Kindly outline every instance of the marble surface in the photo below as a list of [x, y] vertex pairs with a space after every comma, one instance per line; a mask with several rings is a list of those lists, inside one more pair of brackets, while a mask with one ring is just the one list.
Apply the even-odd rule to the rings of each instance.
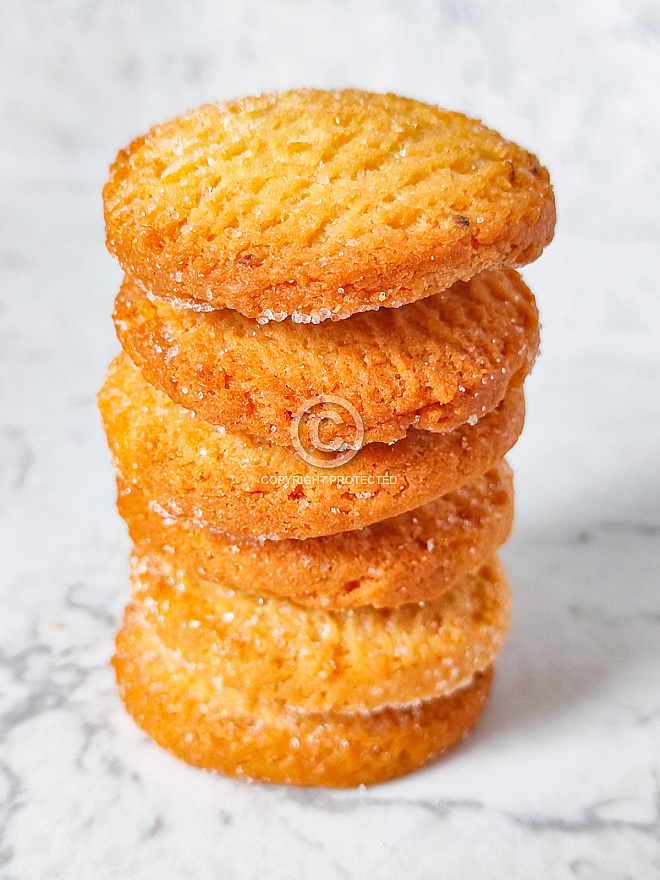
[[[400, 878], [643, 880], [660, 877], [660, 465], [659, 153], [660, 19], [658, 3], [356, 2], [103, 3], [74, 0], [52, 4], [8, 0], [0, 39], [0, 585], [0, 876], [9, 880], [64, 878]], [[203, 100], [297, 84], [349, 85], [408, 93], [478, 115], [538, 152], [553, 172], [559, 208], [558, 236], [541, 260], [524, 273], [539, 299], [543, 322], [542, 354], [528, 385], [528, 420], [522, 439], [510, 457], [517, 476], [517, 526], [504, 554], [515, 595], [513, 623], [483, 724], [449, 759], [406, 779], [367, 790], [328, 792], [239, 783], [192, 770], [153, 745], [126, 717], [116, 696], [108, 658], [126, 594], [127, 535], [114, 510], [112, 473], [95, 406], [95, 392], [117, 345], [109, 318], [120, 272], [103, 250], [100, 188], [114, 151], [146, 126]]]

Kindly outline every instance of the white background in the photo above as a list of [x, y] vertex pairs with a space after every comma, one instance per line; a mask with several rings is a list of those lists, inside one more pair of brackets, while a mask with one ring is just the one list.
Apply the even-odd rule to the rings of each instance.
[[[0, 530], [2, 613], [0, 617], [0, 874], [4, 878], [336, 878], [462, 878], [643, 880], [660, 876], [660, 604], [659, 333], [660, 217], [660, 4], [656, 2], [429, 0], [249, 0], [242, 2], [4, 2], [0, 14]], [[117, 345], [109, 316], [121, 273], [104, 250], [100, 190], [115, 152], [147, 127], [203, 102], [293, 86], [352, 87], [402, 93], [474, 115], [538, 154], [551, 171], [558, 204], [557, 238], [539, 262], [523, 272], [539, 299], [543, 324], [542, 353], [528, 385], [528, 422], [522, 439], [510, 457], [517, 473], [518, 515], [515, 534], [503, 553], [515, 594], [514, 620], [489, 707], [480, 729], [446, 761], [396, 784], [341, 794], [251, 786], [193, 771], [153, 745], [123, 716], [108, 663], [125, 595], [127, 538], [113, 507], [113, 477], [93, 398]]]

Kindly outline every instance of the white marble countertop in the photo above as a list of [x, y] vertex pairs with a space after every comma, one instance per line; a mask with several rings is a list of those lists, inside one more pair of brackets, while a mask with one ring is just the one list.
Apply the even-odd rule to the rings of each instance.
[[[660, 877], [660, 312], [658, 301], [660, 269], [660, 113], [660, 16], [655, 3], [513, 3], [273, 2], [123, 5], [74, 1], [57, 4], [8, 2], [0, 44], [0, 549], [0, 875], [3, 879], [206, 878], [463, 878], [479, 880], [643, 880]], [[396, 783], [355, 791], [296, 790], [237, 782], [192, 770], [157, 747], [128, 720], [116, 696], [108, 658], [126, 594], [127, 535], [115, 511], [112, 473], [94, 402], [105, 367], [117, 347], [109, 315], [121, 273], [104, 252], [100, 188], [114, 151], [149, 124], [206, 99], [296, 84], [343, 85], [349, 82], [380, 90], [392, 89], [477, 114], [539, 153], [554, 174], [559, 210], [558, 235], [542, 259], [523, 274], [538, 295], [543, 323], [542, 355], [528, 384], [528, 420], [522, 439], [510, 457], [517, 477], [517, 525], [504, 554], [514, 592], [514, 619], [487, 711], [479, 729], [443, 762]]]

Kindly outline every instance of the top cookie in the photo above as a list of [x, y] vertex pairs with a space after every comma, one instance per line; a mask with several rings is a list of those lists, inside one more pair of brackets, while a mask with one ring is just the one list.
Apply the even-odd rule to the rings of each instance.
[[154, 295], [201, 309], [234, 308], [248, 317], [280, 320], [288, 316], [306, 322], [347, 316], [357, 311], [415, 301], [489, 267], [522, 265], [536, 259], [552, 237], [555, 217], [554, 200], [548, 174], [535, 157], [474, 120], [409, 99], [354, 90], [332, 92], [300, 90], [205, 106], [153, 129], [118, 154], [104, 191], [108, 247], [126, 270]]

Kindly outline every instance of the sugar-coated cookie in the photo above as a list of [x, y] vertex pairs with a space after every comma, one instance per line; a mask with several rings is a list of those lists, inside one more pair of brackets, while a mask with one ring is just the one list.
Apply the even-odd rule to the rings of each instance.
[[151, 553], [133, 554], [131, 586], [135, 607], [166, 647], [174, 651], [203, 674], [240, 693], [249, 704], [257, 700], [307, 712], [368, 712], [392, 705], [446, 696], [490, 666], [499, 652], [507, 632], [510, 610], [510, 594], [503, 567], [495, 557], [462, 577], [437, 599], [424, 603], [411, 603], [392, 609], [367, 607], [337, 612], [305, 607], [285, 599], [256, 596], [188, 575], [177, 563]]
[[[133, 279], [126, 277], [116, 301], [114, 319], [121, 344], [146, 377], [175, 401], [210, 422], [290, 447], [294, 417], [306, 401], [321, 395], [334, 395], [356, 407], [368, 442], [401, 439], [410, 425], [432, 431], [448, 431], [492, 409], [504, 396], [510, 383], [521, 384], [532, 365], [538, 346], [538, 314], [533, 296], [514, 270], [490, 270], [425, 299], [396, 309], [382, 309], [309, 327], [289, 321], [261, 325], [231, 309], [199, 313], [150, 300]], [[355, 438], [354, 424], [340, 425], [341, 439], [351, 444]]]
[[451, 748], [477, 723], [487, 700], [493, 669], [477, 674], [472, 683], [448, 696], [401, 708], [388, 708], [372, 713], [331, 713], [309, 714], [248, 700], [205, 675], [163, 643], [132, 605], [128, 607], [122, 629], [117, 636], [114, 664], [120, 696], [132, 717], [156, 742], [190, 764], [230, 775], [278, 783], [340, 787], [374, 784], [409, 773]]
[[287, 315], [312, 322], [381, 306], [390, 307], [417, 300], [490, 267], [523, 265], [537, 258], [554, 233], [555, 210], [549, 176], [536, 157], [470, 118], [405, 98], [353, 90], [329, 91], [300, 90], [202, 106], [139, 137], [118, 154], [103, 192], [108, 246], [125, 270], [155, 295], [201, 308], [234, 308], [249, 317], [280, 320]]
[[118, 476], [118, 507], [134, 543], [145, 552], [155, 551], [200, 578], [219, 582], [228, 588], [246, 590], [259, 596], [280, 595], [305, 605], [333, 610], [349, 610], [369, 604], [380, 608], [435, 599], [460, 577], [492, 556], [509, 535], [513, 517], [513, 483], [510, 468], [502, 461], [474, 481], [434, 501], [396, 517], [359, 529], [318, 538], [278, 541], [235, 538], [168, 513], [157, 500], [151, 500], [136, 486], [129, 486]]
[[143, 490], [150, 499], [156, 499], [167, 513], [193, 520], [239, 537], [307, 538], [359, 528], [405, 512], [452, 491], [473, 480], [500, 461], [518, 437], [525, 417], [522, 390], [511, 389], [499, 406], [472, 425], [464, 425], [445, 435], [410, 429], [406, 437], [391, 445], [370, 443], [343, 466], [327, 470], [311, 466], [293, 450], [236, 433], [220, 432], [178, 405], [148, 383], [126, 355], [119, 356], [111, 366], [98, 401], [115, 464], [124, 481]]

